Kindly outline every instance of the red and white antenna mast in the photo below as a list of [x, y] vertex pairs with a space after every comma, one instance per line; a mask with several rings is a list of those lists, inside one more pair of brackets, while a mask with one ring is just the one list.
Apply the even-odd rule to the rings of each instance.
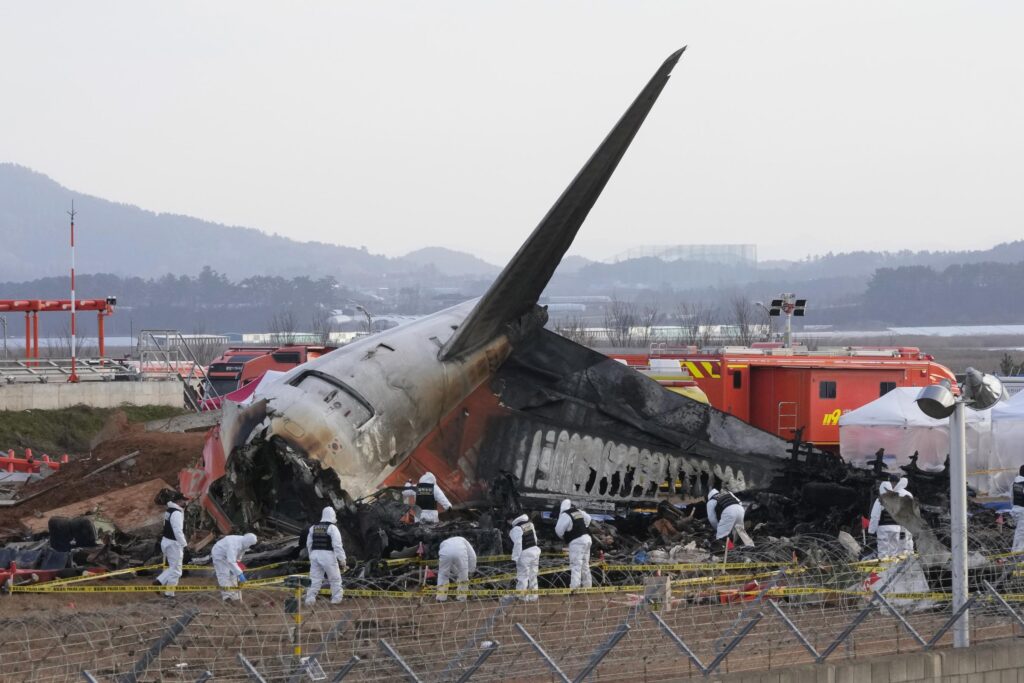
[[71, 259], [70, 281], [71, 299], [71, 373], [67, 381], [73, 383], [80, 381], [76, 371], [76, 304], [75, 281], [75, 254], [74, 221], [75, 213], [73, 201], [69, 213], [70, 219], [70, 237]]

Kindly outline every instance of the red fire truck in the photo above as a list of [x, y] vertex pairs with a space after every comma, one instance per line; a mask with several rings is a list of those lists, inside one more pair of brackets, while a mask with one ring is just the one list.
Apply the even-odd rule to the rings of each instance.
[[287, 345], [283, 346], [249, 347], [231, 347], [208, 365], [207, 374], [212, 390], [206, 388], [206, 394], [209, 398], [203, 403], [203, 410], [220, 408], [220, 398], [238, 390], [260, 378], [268, 371], [286, 371], [296, 366], [335, 350], [334, 346]]
[[954, 373], [914, 347], [870, 347], [854, 346], [811, 351], [801, 346], [786, 348], [776, 342], [742, 347], [725, 347], [712, 351], [694, 347], [676, 348], [654, 345], [647, 354], [611, 354], [612, 358], [660, 379], [667, 363], [687, 373], [707, 396], [711, 405], [783, 438], [793, 439], [798, 429], [803, 428], [802, 439], [827, 450], [838, 450], [839, 435], [838, 422], [842, 414], [866, 404], [897, 387], [924, 387], [946, 379], [956, 386]]

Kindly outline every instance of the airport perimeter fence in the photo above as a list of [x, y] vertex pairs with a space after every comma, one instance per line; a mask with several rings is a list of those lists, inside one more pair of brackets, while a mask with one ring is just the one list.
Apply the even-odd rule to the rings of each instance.
[[[119, 582], [119, 578], [67, 580], [50, 585], [21, 586], [0, 600], [0, 679], [7, 681], [332, 681], [673, 681], [886, 654], [917, 652], [951, 645], [954, 620], [949, 595], [935, 588], [914, 556], [886, 562], [857, 562], [822, 551], [796, 561], [770, 549], [729, 559], [728, 563], [618, 564], [593, 565], [594, 588], [577, 592], [558, 587], [542, 588], [538, 601], [525, 601], [513, 589], [511, 563], [481, 563], [481, 572], [467, 589], [468, 599], [437, 602], [434, 589], [396, 590], [370, 580], [347, 577], [345, 600], [333, 606], [323, 596], [314, 607], [293, 611], [296, 589], [273, 577], [249, 582], [241, 603], [224, 603], [206, 579], [189, 576], [173, 601], [161, 597], [155, 585]], [[1011, 555], [991, 555], [988, 569], [973, 582], [969, 618], [972, 643], [1009, 638], [1024, 631], [1024, 582]], [[564, 558], [554, 556], [543, 558], [543, 582], [558, 586], [567, 577]]]

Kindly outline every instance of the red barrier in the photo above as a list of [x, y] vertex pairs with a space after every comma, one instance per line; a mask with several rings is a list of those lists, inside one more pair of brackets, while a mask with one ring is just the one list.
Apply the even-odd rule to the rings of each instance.
[[18, 458], [13, 449], [9, 449], [6, 456], [0, 454], [0, 472], [39, 473], [42, 466], [46, 466], [55, 471], [59, 470], [61, 465], [70, 462], [67, 454], [62, 455], [59, 459], [52, 459], [45, 453], [40, 460], [36, 458], [31, 449], [25, 449], [24, 458]]

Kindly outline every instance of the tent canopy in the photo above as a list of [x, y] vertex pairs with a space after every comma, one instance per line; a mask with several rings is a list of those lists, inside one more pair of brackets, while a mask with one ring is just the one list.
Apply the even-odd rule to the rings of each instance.
[[[939, 420], [925, 416], [914, 402], [922, 389], [911, 387], [900, 387], [873, 401], [840, 417], [840, 453], [845, 460], [857, 466], [869, 466], [879, 448], [885, 448], [885, 462], [889, 472], [898, 472], [901, 466], [909, 464], [912, 454], [918, 453], [917, 467], [930, 471], [942, 471], [949, 449], [948, 419]], [[965, 410], [967, 428], [967, 464], [969, 473], [978, 473], [987, 468], [991, 443], [991, 411]], [[987, 481], [982, 485], [978, 474], [969, 481], [984, 490], [988, 489]]]

